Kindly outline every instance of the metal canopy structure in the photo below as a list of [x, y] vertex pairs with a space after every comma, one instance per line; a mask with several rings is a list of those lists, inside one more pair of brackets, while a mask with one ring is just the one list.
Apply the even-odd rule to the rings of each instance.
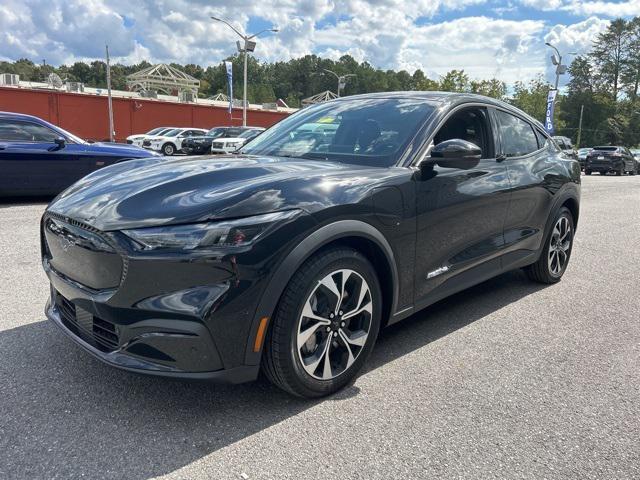
[[[210, 100], [228, 103], [229, 101], [229, 96], [223, 93], [219, 93], [207, 98]], [[242, 100], [234, 98], [233, 101], [233, 106], [236, 107], [241, 108], [242, 106]]]
[[302, 106], [306, 106], [314, 104], [321, 103], [338, 98], [338, 96], [333, 92], [328, 90], [301, 100]]
[[193, 93], [194, 97], [197, 97], [200, 81], [189, 75], [181, 71], [166, 64], [159, 64], [147, 68], [127, 76], [127, 85], [130, 90], [147, 92], [150, 91], [159, 91], [171, 95], [177, 91], [178, 93], [187, 92]]

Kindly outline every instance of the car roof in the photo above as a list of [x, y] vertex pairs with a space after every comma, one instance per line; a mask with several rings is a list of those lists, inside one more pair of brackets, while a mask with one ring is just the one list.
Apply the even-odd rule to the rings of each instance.
[[542, 123], [516, 107], [506, 102], [479, 94], [435, 91], [399, 91], [395, 92], [387, 92], [369, 93], [337, 98], [325, 103], [347, 101], [356, 99], [408, 99], [423, 100], [438, 104], [443, 107], [453, 107], [460, 104], [469, 103], [480, 103], [490, 106], [498, 107], [521, 116], [547, 134]]
[[0, 118], [9, 118], [26, 120], [39, 121], [43, 121], [41, 118], [31, 115], [19, 113], [12, 112], [0, 111]]

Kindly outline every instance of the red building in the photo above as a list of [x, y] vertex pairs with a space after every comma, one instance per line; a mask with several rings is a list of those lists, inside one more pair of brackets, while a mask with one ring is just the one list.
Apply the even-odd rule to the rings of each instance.
[[[0, 110], [34, 115], [44, 119], [87, 140], [102, 141], [109, 138], [108, 115], [108, 101], [106, 95], [91, 93], [71, 93], [58, 90], [0, 86]], [[112, 96], [116, 141], [123, 142], [127, 136], [137, 133], [144, 133], [158, 126], [168, 126], [210, 128], [216, 126], [241, 125], [242, 111], [234, 108], [232, 119], [226, 107], [217, 102], [214, 106], [211, 102], [192, 103], [131, 97]], [[292, 110], [273, 111], [250, 108], [248, 112], [248, 125], [268, 127], [290, 114]]]

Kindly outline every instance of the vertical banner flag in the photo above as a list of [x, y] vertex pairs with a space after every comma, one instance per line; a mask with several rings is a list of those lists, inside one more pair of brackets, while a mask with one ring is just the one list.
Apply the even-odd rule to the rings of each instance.
[[232, 112], [233, 102], [233, 84], [232, 86], [233, 79], [232, 62], [228, 61], [225, 61], [226, 72], [227, 76], [228, 87], [229, 105], [228, 110], [230, 114]]
[[548, 92], [546, 112], [544, 126], [546, 131], [552, 136], [554, 132], [554, 124], [553, 124], [555, 100], [557, 95], [557, 90], [553, 89]]

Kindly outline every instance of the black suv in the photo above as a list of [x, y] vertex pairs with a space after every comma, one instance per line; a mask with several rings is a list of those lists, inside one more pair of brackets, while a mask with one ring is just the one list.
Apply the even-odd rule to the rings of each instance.
[[592, 149], [586, 157], [584, 170], [586, 175], [591, 175], [592, 172], [598, 172], [602, 175], [612, 172], [620, 176], [626, 173], [633, 175], [637, 174], [637, 163], [628, 148], [619, 146], [597, 146]]
[[427, 92], [405, 92], [351, 96], [305, 108], [267, 130], [235, 154], [201, 158], [134, 160], [99, 170], [67, 189], [49, 205], [42, 218], [42, 263], [52, 285], [46, 315], [78, 344], [106, 363], [119, 368], [156, 375], [238, 382], [256, 379], [260, 367], [275, 384], [296, 395], [312, 397], [330, 394], [350, 382], [366, 362], [381, 328], [401, 320], [447, 296], [512, 269], [523, 267], [534, 281], [557, 283], [567, 268], [579, 215], [580, 169], [578, 162], [567, 158], [545, 132], [541, 124], [511, 105], [481, 96]]
[[211, 152], [211, 145], [214, 139], [219, 138], [233, 138], [237, 137], [247, 129], [244, 127], [214, 127], [204, 135], [191, 137], [183, 141], [182, 146], [182, 151], [188, 155], [199, 154], [206, 154]]

